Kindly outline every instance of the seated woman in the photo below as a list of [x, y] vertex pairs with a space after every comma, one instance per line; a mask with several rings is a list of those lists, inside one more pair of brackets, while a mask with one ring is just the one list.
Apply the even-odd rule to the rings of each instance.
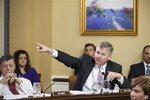
[[130, 94], [131, 100], [150, 100], [150, 76], [146, 75], [142, 76], [141, 76], [133, 80], [131, 86], [132, 86], [132, 90]]
[[27, 51], [23, 50], [18, 50], [14, 52], [14, 56], [13, 54], [15, 60], [16, 68], [15, 72], [16, 72], [18, 77], [22, 77], [26, 78], [30, 80], [33, 86], [34, 81], [35, 82], [39, 82], [40, 81], [39, 78], [37, 71], [36, 72], [35, 68], [31, 67], [30, 63], [30, 59], [28, 54]]

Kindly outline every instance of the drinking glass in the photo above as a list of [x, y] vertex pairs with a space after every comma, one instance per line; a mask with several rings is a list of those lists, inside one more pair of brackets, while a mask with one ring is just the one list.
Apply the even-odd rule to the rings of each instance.
[[33, 95], [36, 96], [41, 96], [41, 83], [39, 82], [34, 82], [33, 85]]
[[101, 82], [96, 81], [96, 82], [93, 83], [92, 88], [91, 88], [94, 94], [100, 94], [101, 92], [102, 86]]
[[103, 80], [102, 83], [103, 90], [102, 93], [109, 93], [110, 91], [111, 84], [110, 83], [108, 80]]

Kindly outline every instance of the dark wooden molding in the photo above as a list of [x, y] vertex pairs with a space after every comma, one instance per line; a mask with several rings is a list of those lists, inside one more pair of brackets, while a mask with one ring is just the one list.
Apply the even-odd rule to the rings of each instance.
[[69, 78], [53, 78], [52, 80], [56, 82], [69, 82]]

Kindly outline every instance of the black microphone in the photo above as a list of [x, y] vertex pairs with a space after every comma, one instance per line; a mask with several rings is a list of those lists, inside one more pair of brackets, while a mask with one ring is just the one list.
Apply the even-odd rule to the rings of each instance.
[[105, 75], [104, 71], [103, 73], [102, 71], [102, 75]]
[[50, 88], [55, 82], [55, 80], [53, 80], [53, 82], [45, 89], [43, 93], [43, 97], [45, 97], [45, 94], [48, 88]]
[[[112, 85], [110, 83], [110, 89], [112, 89]], [[102, 75], [105, 75], [104, 71], [103, 73], [102, 71]], [[113, 90], [110, 92], [113, 93]], [[108, 73], [108, 72], [107, 71], [107, 73]]]

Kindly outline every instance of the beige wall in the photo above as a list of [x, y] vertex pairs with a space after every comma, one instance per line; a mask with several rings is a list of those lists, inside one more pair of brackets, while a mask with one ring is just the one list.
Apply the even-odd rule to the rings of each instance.
[[12, 55], [14, 51], [18, 49], [24, 49], [28, 51], [31, 59], [31, 64], [36, 68], [39, 73], [42, 73], [42, 81], [44, 85], [42, 85], [46, 87], [50, 84], [51, 68], [51, 63], [52, 65], [51, 58], [46, 54], [40, 54], [36, 51], [36, 47], [34, 44], [35, 41], [41, 42], [47, 45], [51, 46], [52, 42], [52, 33], [51, 35], [52, 27], [52, 1], [50, 0], [10, 0], [10, 37], [9, 44], [10, 42], [10, 46], [9, 50]]
[[22, 48], [20, 49], [25, 49], [29, 52], [31, 59], [32, 64], [37, 70], [37, 71], [42, 73], [42, 81], [45, 87], [47, 87], [50, 81], [50, 75], [70, 75], [74, 72], [70, 68], [64, 67], [64, 65], [60, 63], [45, 53], [41, 54], [36, 51], [36, 47], [33, 43], [36, 41], [44, 44], [51, 47], [62, 50], [74, 56], [79, 57], [82, 52], [83, 45], [88, 42], [92, 42], [96, 45], [102, 41], [108, 41], [112, 43], [115, 49], [113, 55], [111, 59], [123, 65], [123, 73], [127, 76], [130, 64], [136, 63], [140, 61], [141, 51], [145, 45], [149, 44], [150, 36], [150, 14], [148, 10], [150, 7], [150, 0], [139, 0], [138, 10], [139, 8], [138, 17], [138, 36], [80, 36], [80, 0], [10, 0], [10, 42], [9, 40], [10, 46], [10, 53], [12, 53], [16, 50]]

